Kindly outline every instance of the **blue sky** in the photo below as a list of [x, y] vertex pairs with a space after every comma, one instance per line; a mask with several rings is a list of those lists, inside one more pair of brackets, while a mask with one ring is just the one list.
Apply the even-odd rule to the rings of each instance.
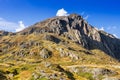
[[84, 17], [88, 16], [87, 20], [90, 24], [100, 29], [101, 28], [102, 28], [107, 32], [117, 35], [119, 38], [120, 36], [120, 0], [0, 0], [0, 30], [3, 29], [8, 31], [12, 31], [14, 32], [15, 30], [20, 28], [20, 27], [24, 28], [24, 26], [28, 26], [40, 21], [44, 20], [48, 18], [56, 16], [56, 12], [60, 9], [63, 8], [69, 13], [67, 14], [75, 13], [80, 14]]

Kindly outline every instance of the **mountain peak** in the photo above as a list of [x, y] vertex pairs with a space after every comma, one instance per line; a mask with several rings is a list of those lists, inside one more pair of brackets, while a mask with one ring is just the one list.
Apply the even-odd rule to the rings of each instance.
[[54, 17], [41, 22], [39, 22], [24, 30], [19, 33], [22, 34], [29, 34], [33, 33], [38, 34], [51, 33], [56, 35], [63, 36], [79, 44], [88, 49], [99, 49], [103, 51], [116, 58], [117, 57], [119, 56], [115, 54], [118, 54], [120, 50], [120, 40], [115, 38], [114, 36], [107, 33], [103, 31], [102, 32], [96, 29], [92, 26], [87, 23], [80, 15], [76, 14], [71, 14], [68, 16], [64, 16]]
[[72, 18], [82, 17], [78, 14], [75, 13], [71, 14], [68, 16]]
[[[118, 76], [119, 78], [119, 66], [118, 62], [120, 59], [120, 40], [116, 38], [112, 35], [102, 31], [96, 29], [92, 26], [87, 23], [80, 15], [76, 14], [71, 14], [68, 16], [57, 16], [37, 23], [27, 28], [20, 32], [16, 33], [13, 35], [9, 35], [9, 32], [4, 31], [0, 31], [0, 56], [1, 68], [0, 75], [1, 79], [5, 78], [5, 80], [14, 79], [20, 79], [25, 80], [26, 78], [31, 80], [42, 79], [55, 79], [59, 80], [63, 79], [68, 80], [74, 80], [78, 78], [80, 78], [77, 80], [92, 79], [100, 79], [105, 77], [108, 77], [104, 79], [111, 79], [111, 77]], [[28, 76], [24, 76], [27, 72]], [[85, 76], [89, 74], [91, 74], [89, 76], [85, 77]], [[78, 74], [81, 73], [80, 75]]]

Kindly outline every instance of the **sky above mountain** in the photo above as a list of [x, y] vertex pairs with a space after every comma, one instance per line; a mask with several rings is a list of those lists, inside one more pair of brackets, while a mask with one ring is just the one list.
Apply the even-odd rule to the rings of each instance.
[[[66, 16], [72, 13], [76, 13], [82, 15], [84, 19], [86, 19], [88, 22], [90, 24], [109, 33], [113, 34], [120, 38], [120, 17], [120, 4], [119, 6], [120, 0], [68, 0], [70, 1], [66, 0], [0, 0], [0, 30], [12, 31], [13, 32], [19, 31], [35, 23], [46, 19], [49, 18], [60, 15], [66, 15]], [[57, 14], [58, 10], [60, 12]]]

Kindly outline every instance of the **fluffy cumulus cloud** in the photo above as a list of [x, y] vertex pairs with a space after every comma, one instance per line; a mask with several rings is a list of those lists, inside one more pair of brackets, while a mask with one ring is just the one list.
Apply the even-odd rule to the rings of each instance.
[[68, 16], [69, 15], [67, 11], [65, 10], [64, 9], [64, 8], [60, 9], [59, 9], [56, 14], [56, 16]]
[[13, 32], [17, 32], [22, 30], [26, 27], [25, 26], [22, 21], [17, 22], [19, 23], [8, 21], [2, 18], [0, 18], [0, 30], [3, 30]]
[[22, 21], [19, 21], [19, 26], [16, 30], [16, 32], [18, 32], [26, 28], [25, 27], [25, 26]]

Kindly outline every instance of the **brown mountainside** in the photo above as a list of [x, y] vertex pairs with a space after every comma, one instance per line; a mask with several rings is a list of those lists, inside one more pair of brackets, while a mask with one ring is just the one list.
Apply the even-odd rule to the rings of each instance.
[[92, 26], [79, 15], [75, 14], [72, 14], [68, 16], [64, 16], [54, 17], [37, 23], [17, 33], [13, 33], [4, 31], [0, 31], [0, 80], [120, 80], [120, 62], [119, 64], [120, 56], [120, 39], [118, 39], [112, 35], [107, 33], [103, 31], [98, 30]]
[[99, 49], [103, 51], [109, 55], [115, 58], [120, 59], [120, 39], [118, 39], [112, 35], [103, 31], [100, 31], [96, 29], [85, 21], [80, 15], [74, 14], [72, 14], [68, 16], [56, 17], [48, 19], [42, 22], [37, 23], [26, 29], [20, 32], [22, 34], [27, 34], [36, 33], [34, 34], [41, 33], [52, 33], [56, 34], [60, 36], [64, 36], [69, 39], [85, 47], [86, 48], [91, 50], [92, 49]]

